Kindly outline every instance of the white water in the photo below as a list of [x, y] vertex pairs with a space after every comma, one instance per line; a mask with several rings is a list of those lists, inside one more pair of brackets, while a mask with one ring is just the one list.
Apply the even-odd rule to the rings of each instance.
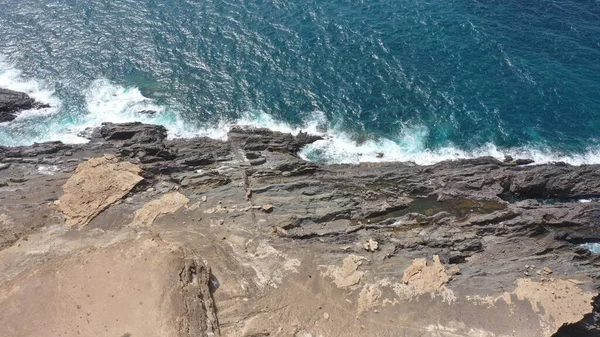
[[250, 125], [256, 127], [264, 127], [272, 130], [296, 134], [301, 131], [321, 136], [325, 138], [307, 146], [299, 153], [302, 158], [308, 160], [314, 160], [331, 163], [357, 164], [361, 162], [413, 162], [420, 165], [428, 165], [447, 160], [474, 158], [485, 156], [491, 156], [500, 160], [504, 159], [505, 155], [510, 155], [514, 158], [532, 158], [536, 163], [563, 162], [576, 165], [600, 163], [600, 149], [591, 150], [582, 155], [574, 155], [568, 156], [555, 153], [549, 149], [528, 147], [501, 150], [491, 143], [471, 151], [464, 151], [451, 145], [435, 150], [427, 149], [426, 142], [429, 132], [426, 126], [421, 125], [411, 126], [405, 126], [398, 131], [398, 136], [394, 140], [386, 138], [370, 139], [360, 142], [355, 141], [349, 133], [342, 131], [339, 127], [329, 124], [323, 112], [315, 112], [311, 121], [300, 127], [294, 127], [274, 119], [264, 112], [246, 113], [235, 125]]
[[[323, 112], [315, 111], [305, 125], [295, 126], [277, 120], [267, 113], [260, 111], [246, 112], [236, 120], [221, 120], [214, 124], [196, 125], [186, 122], [179, 114], [176, 107], [160, 106], [151, 99], [144, 97], [138, 88], [119, 86], [106, 79], [97, 79], [81, 92], [85, 102], [85, 111], [81, 114], [77, 114], [66, 124], [54, 118], [39, 125], [28, 125], [26, 120], [32, 117], [53, 115], [60, 112], [62, 102], [54, 94], [54, 89], [42, 81], [24, 78], [21, 72], [0, 59], [0, 87], [26, 92], [40, 102], [50, 104], [52, 108], [23, 112], [13, 123], [21, 123], [18, 128], [13, 128], [5, 132], [0, 141], [9, 145], [24, 145], [43, 141], [58, 140], [68, 143], [80, 143], [88, 141], [77, 135], [87, 128], [100, 126], [104, 122], [120, 123], [137, 121], [163, 125], [168, 129], [170, 138], [187, 138], [203, 136], [224, 140], [232, 126], [241, 126], [262, 127], [277, 131], [295, 134], [301, 131], [319, 135], [325, 138], [305, 147], [299, 155], [304, 159], [329, 163], [392, 162], [412, 162], [423, 165], [431, 164], [446, 160], [491, 156], [502, 160], [506, 154], [518, 158], [531, 158], [537, 163], [556, 162], [560, 161], [575, 165], [600, 163], [600, 149], [593, 149], [581, 155], [562, 155], [545, 148], [526, 147], [509, 149], [499, 149], [493, 144], [488, 144], [471, 151], [460, 150], [451, 144], [445, 147], [433, 150], [426, 147], [429, 130], [425, 125], [404, 125], [398, 131], [395, 139], [367, 137], [358, 143], [352, 135], [344, 131], [342, 127], [329, 123]], [[21, 128], [36, 128], [34, 135], [23, 133]], [[153, 110], [155, 114], [141, 114], [145, 110]]]
[[55, 95], [53, 86], [43, 81], [25, 78], [20, 70], [14, 67], [0, 55], [0, 88], [4, 88], [27, 93], [29, 96], [42, 103], [49, 104], [51, 108], [37, 109], [24, 111], [19, 114], [17, 119], [23, 119], [34, 116], [40, 116], [56, 114], [60, 110], [62, 103]]

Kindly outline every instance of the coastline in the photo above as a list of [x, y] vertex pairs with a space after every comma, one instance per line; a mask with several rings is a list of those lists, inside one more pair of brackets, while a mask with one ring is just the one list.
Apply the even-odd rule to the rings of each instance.
[[[397, 162], [328, 165], [304, 161], [296, 153], [319, 138], [301, 132], [297, 136], [265, 129], [231, 128], [226, 141], [207, 138], [168, 139], [165, 127], [138, 123], [106, 124], [90, 133], [90, 143], [70, 145], [54, 142], [22, 147], [0, 147], [0, 231], [0, 306], [13, 308], [0, 317], [0, 323], [14, 336], [41, 336], [48, 328], [63, 335], [200, 336], [328, 335], [485, 336], [567, 336], [574, 331], [598, 334], [599, 257], [579, 245], [600, 241], [596, 223], [600, 213], [597, 200], [581, 204], [578, 200], [600, 197], [600, 165], [571, 166], [565, 163], [522, 166], [487, 157], [443, 162], [425, 166]], [[23, 317], [47, 317], [24, 327]], [[129, 316], [114, 317], [124, 307]], [[66, 296], [54, 296], [59, 288]], [[78, 319], [65, 322], [64, 315]], [[134, 317], [152, 317], [151, 322]], [[56, 305], [64, 311], [54, 314]]]

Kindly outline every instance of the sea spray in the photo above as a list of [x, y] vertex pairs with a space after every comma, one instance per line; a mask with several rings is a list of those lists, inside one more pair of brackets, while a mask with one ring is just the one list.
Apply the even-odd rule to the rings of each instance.
[[26, 93], [37, 101], [49, 105], [49, 108], [35, 109], [23, 111], [17, 115], [18, 120], [36, 116], [43, 116], [55, 114], [60, 111], [62, 103], [60, 99], [56, 97], [54, 88], [47, 82], [35, 79], [27, 78], [22, 74], [22, 71], [15, 67], [0, 54], [0, 88], [3, 88]]

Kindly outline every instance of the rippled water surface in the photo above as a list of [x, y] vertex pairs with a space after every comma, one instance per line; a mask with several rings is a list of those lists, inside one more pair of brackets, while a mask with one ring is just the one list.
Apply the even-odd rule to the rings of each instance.
[[[16, 145], [54, 139], [78, 143], [77, 132], [105, 121], [141, 121], [165, 124], [174, 138], [201, 135], [224, 138], [230, 124], [249, 124], [287, 131], [307, 130], [325, 135], [326, 139], [304, 149], [302, 155], [310, 159], [337, 162], [353, 162], [373, 160], [411, 160], [426, 164], [450, 158], [492, 155], [500, 157], [505, 153], [527, 156], [539, 161], [562, 160], [577, 164], [600, 161], [600, 2], [587, 0], [485, 1], [453, 0], [438, 1], [358, 0], [249, 1], [109, 0], [5, 0], [0, 3], [0, 86], [27, 91], [40, 100], [50, 102], [54, 108], [27, 112], [9, 124], [0, 125], [0, 144]], [[145, 110], [157, 111], [152, 115], [138, 113]]]

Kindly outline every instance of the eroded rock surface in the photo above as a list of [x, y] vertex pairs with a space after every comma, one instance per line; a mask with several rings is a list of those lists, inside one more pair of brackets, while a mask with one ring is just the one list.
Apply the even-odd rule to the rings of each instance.
[[58, 200], [58, 208], [64, 213], [67, 225], [78, 226], [85, 225], [106, 208], [118, 201], [133, 189], [143, 179], [139, 174], [142, 170], [137, 166], [128, 162], [123, 162], [111, 155], [91, 159], [78, 165], [74, 175], [63, 186], [64, 195]]
[[163, 195], [160, 199], [151, 201], [135, 212], [133, 221], [131, 225], [136, 226], [144, 226], [151, 225], [158, 216], [162, 214], [173, 213], [188, 203], [189, 199], [179, 192], [174, 192]]
[[0, 305], [3, 309], [0, 319], [3, 336], [160, 336], [187, 337], [219, 335], [215, 309], [209, 288], [210, 270], [199, 261], [185, 254], [182, 250], [155, 239], [146, 239], [121, 243], [101, 249], [90, 249], [71, 254], [27, 270], [8, 282], [4, 282], [0, 287]]
[[[600, 258], [579, 244], [600, 241], [598, 222], [600, 218], [600, 166], [529, 165], [513, 160], [502, 162], [489, 158], [445, 162], [426, 167], [405, 163], [366, 163], [359, 165], [326, 165], [306, 162], [296, 156], [297, 150], [318, 138], [303, 134], [296, 136], [259, 129], [233, 128], [227, 142], [205, 138], [168, 141], [163, 127], [137, 124], [107, 124], [89, 133], [92, 142], [82, 145], [48, 143], [16, 148], [0, 147], [0, 277], [0, 305], [11, 310], [0, 312], [0, 326], [8, 327], [11, 336], [43, 336], [47, 327], [59, 335], [130, 336], [421, 336], [599, 336], [598, 310]], [[46, 317], [25, 325], [24, 317]]]

